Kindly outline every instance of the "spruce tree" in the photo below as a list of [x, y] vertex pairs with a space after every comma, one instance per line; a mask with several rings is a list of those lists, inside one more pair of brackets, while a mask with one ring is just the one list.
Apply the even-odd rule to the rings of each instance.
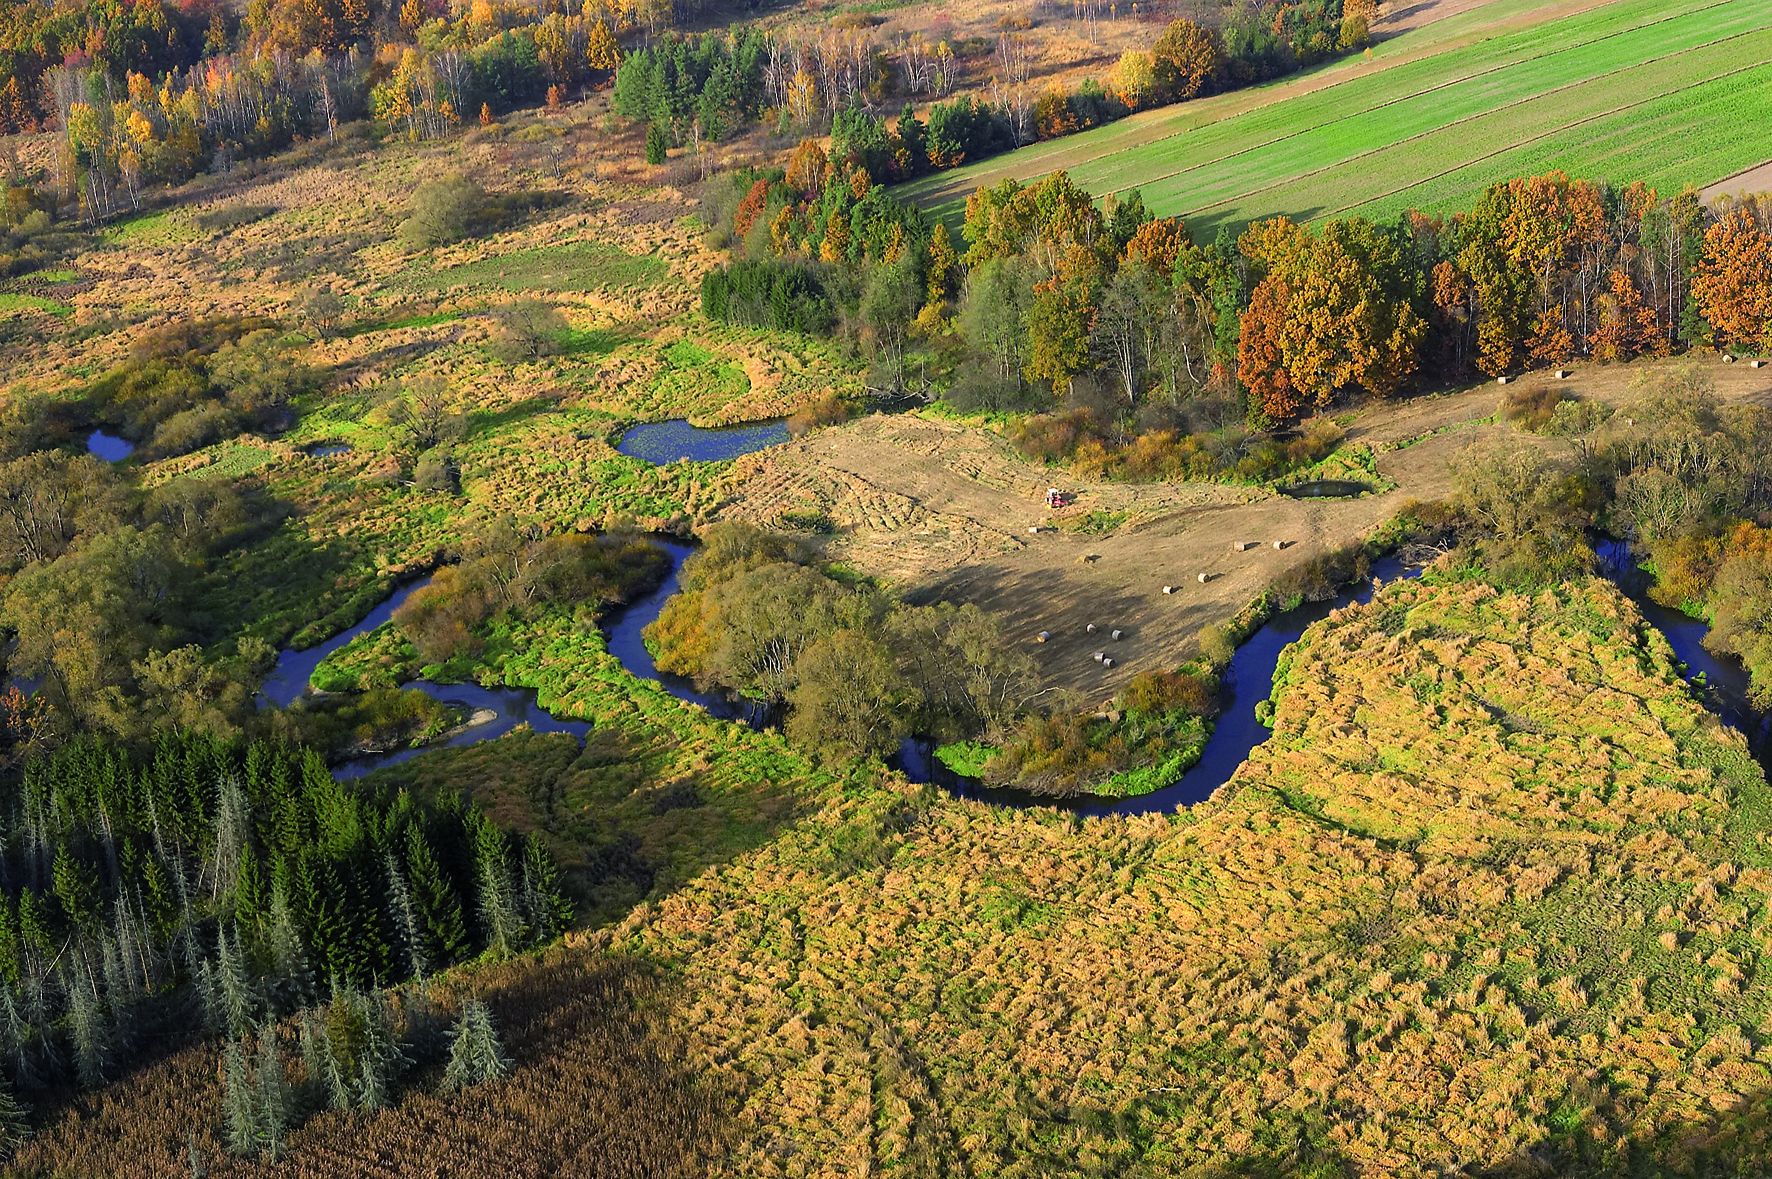
[[488, 1008], [480, 999], [470, 998], [464, 1002], [461, 1015], [452, 1039], [449, 1058], [444, 1075], [444, 1088], [457, 1089], [490, 1080], [500, 1079], [509, 1074], [511, 1063], [504, 1054]]
[[8, 1162], [30, 1136], [30, 1130], [25, 1111], [8, 1085], [0, 1081], [0, 1163]]
[[41, 1086], [42, 1078], [37, 1069], [32, 1050], [35, 1031], [22, 1015], [10, 984], [0, 984], [0, 1045], [4, 1045], [5, 1055], [14, 1084], [24, 1087], [35, 1088]]
[[424, 937], [427, 959], [432, 969], [443, 967], [459, 960], [467, 952], [468, 940], [460, 899], [442, 869], [420, 827], [414, 824], [407, 828], [405, 860], [413, 898]]
[[292, 1113], [274, 1021], [267, 1019], [259, 1027], [259, 1048], [256, 1084], [258, 1106], [256, 1131], [260, 1150], [274, 1159], [279, 1157]]
[[538, 944], [550, 941], [565, 931], [572, 919], [574, 908], [561, 889], [558, 867], [546, 848], [533, 833], [524, 839], [522, 865], [526, 913], [532, 941]]
[[266, 912], [267, 896], [258, 858], [252, 848], [248, 847], [241, 851], [235, 877], [234, 912], [236, 926], [243, 938], [254, 940], [261, 931]]
[[237, 1037], [245, 1033], [254, 1011], [255, 999], [237, 938], [230, 938], [227, 927], [223, 925], [217, 928], [217, 951], [214, 972], [222, 1013], [229, 1035]]
[[91, 979], [76, 977], [69, 978], [67, 1024], [74, 1051], [77, 1078], [82, 1088], [95, 1089], [101, 1085], [110, 1062], [109, 1030]]
[[474, 818], [476, 875], [479, 887], [478, 908], [487, 949], [500, 956], [510, 954], [522, 944], [522, 931], [513, 896], [507, 838], [499, 828], [482, 814]]
[[257, 1105], [239, 1040], [229, 1036], [224, 1057], [224, 1114], [225, 1136], [228, 1148], [234, 1155], [250, 1155], [256, 1151], [259, 1141], [256, 1113]]
[[64, 843], [56, 850], [52, 872], [54, 892], [67, 920], [83, 930], [88, 930], [98, 921], [99, 885], [96, 872], [72, 854]]
[[383, 855], [383, 870], [398, 948], [407, 976], [422, 979], [428, 972], [428, 963], [410, 891], [393, 854], [388, 852]]
[[342, 918], [339, 881], [330, 864], [312, 853], [302, 858], [297, 874], [297, 887], [304, 934], [315, 968], [328, 977], [336, 978], [347, 974], [347, 930]]
[[299, 1007], [311, 1001], [315, 993], [314, 981], [291, 906], [281, 883], [273, 886], [269, 907], [267, 942], [268, 953], [280, 995], [290, 1008]]

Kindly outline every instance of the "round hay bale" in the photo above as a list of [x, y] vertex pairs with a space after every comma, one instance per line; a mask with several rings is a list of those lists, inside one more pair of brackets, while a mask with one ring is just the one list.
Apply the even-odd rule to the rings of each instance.
[[1206, 584], [1210, 579], [1210, 574], [1206, 573], [1200, 573], [1198, 576], [1199, 583]]
[[1092, 622], [1086, 624], [1085, 631], [1091, 634], [1095, 633], [1097, 626]]
[[1170, 595], [1174, 593], [1174, 587], [1170, 585], [1166, 585], [1162, 587], [1162, 593], [1166, 595]]
[[1105, 659], [1105, 652], [1097, 651], [1092, 654], [1093, 660], [1099, 663]]
[[1050, 633], [1043, 630], [1036, 635], [1036, 642], [1044, 644], [1048, 642], [1050, 638]]
[[1110, 631], [1110, 636], [1113, 640], [1118, 641], [1122, 639], [1124, 633], [1120, 628], [1116, 628]]
[[1110, 657], [1105, 657], [1102, 661], [1104, 668], [1113, 668], [1115, 661]]

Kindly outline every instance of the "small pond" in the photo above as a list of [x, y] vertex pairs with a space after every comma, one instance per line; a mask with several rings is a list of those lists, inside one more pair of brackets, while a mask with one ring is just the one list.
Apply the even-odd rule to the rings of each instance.
[[135, 445], [123, 438], [96, 429], [91, 432], [86, 441], [86, 447], [91, 454], [105, 461], [114, 463], [123, 461], [131, 456], [136, 449]]
[[704, 461], [727, 460], [786, 442], [790, 437], [785, 418], [727, 427], [700, 428], [680, 418], [661, 422], [640, 424], [627, 429], [616, 444], [619, 452], [659, 466], [679, 460]]
[[1315, 480], [1278, 488], [1282, 494], [1295, 498], [1340, 498], [1357, 497], [1371, 490], [1370, 484], [1348, 480]]
[[303, 449], [303, 453], [309, 457], [321, 458], [350, 453], [353, 448], [349, 443], [338, 441], [325, 441], [311, 444]]

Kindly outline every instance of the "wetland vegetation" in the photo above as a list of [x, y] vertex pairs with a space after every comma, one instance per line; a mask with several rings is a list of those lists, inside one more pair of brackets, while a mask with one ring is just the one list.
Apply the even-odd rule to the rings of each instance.
[[[940, 222], [885, 187], [1005, 148], [1175, 102], [1264, 102], [1254, 84], [1347, 53], [1395, 14], [1353, 4], [1043, 8], [1028, 25], [916, 3], [730, 14], [695, 4], [157, 4], [44, 0], [0, 28], [0, 553], [0, 1164], [22, 1174], [1152, 1175], [1715, 1174], [1763, 1171], [1771, 797], [1753, 746], [1772, 687], [1772, 415], [1751, 357], [1768, 349], [1769, 205], [1567, 176], [1553, 157], [1403, 218], [1252, 219], [1240, 235], [1154, 213], [1133, 190], [1100, 202], [1067, 174], [991, 185]], [[1339, 67], [1398, 86], [1427, 70], [1385, 42]], [[1750, 5], [1715, 3], [1702, 14], [1758, 45]], [[1447, 27], [1481, 31], [1529, 6], [1489, 0]], [[1611, 8], [1639, 46], [1652, 0], [1608, 0]], [[1468, 50], [1500, 69], [1519, 38]], [[1103, 79], [1070, 69], [1084, 41]]]

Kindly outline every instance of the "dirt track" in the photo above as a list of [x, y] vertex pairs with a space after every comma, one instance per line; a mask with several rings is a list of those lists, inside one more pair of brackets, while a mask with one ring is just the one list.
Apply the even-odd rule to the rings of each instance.
[[[1449, 461], [1461, 448], [1506, 428], [1481, 422], [1498, 408], [1499, 389], [1489, 383], [1463, 391], [1365, 407], [1349, 427], [1349, 441], [1380, 448], [1379, 470], [1397, 489], [1355, 500], [1300, 501], [1256, 489], [1215, 484], [1085, 483], [1022, 458], [994, 434], [951, 422], [908, 415], [874, 415], [741, 460], [731, 474], [724, 516], [775, 525], [788, 512], [820, 512], [835, 525], [828, 554], [893, 583], [914, 597], [971, 601], [1001, 618], [1007, 634], [1037, 658], [1053, 683], [1104, 698], [1137, 671], [1177, 665], [1192, 649], [1201, 626], [1225, 622], [1283, 572], [1318, 554], [1361, 540], [1409, 500], [1432, 500], [1450, 492]], [[1631, 380], [1647, 366], [1586, 369], [1567, 384], [1580, 397], [1620, 404], [1632, 398]], [[1706, 365], [1727, 399], [1772, 399], [1772, 371], [1710, 361]], [[1092, 512], [1125, 513], [1125, 521], [1103, 536], [1066, 529]], [[1042, 507], [1043, 492], [1055, 483], [1076, 494], [1075, 504], [1055, 514]], [[1111, 648], [1118, 664], [1105, 672], [1090, 652]], [[1056, 522], [1060, 528], [1029, 535], [1030, 525]], [[1114, 626], [1127, 632], [1118, 644], [1103, 635]], [[1257, 542], [1248, 552], [1233, 552], [1237, 541]], [[1533, 375], [1526, 385], [1551, 383], [1549, 375]], [[1033, 640], [1042, 629], [1052, 635], [1045, 645]]]

